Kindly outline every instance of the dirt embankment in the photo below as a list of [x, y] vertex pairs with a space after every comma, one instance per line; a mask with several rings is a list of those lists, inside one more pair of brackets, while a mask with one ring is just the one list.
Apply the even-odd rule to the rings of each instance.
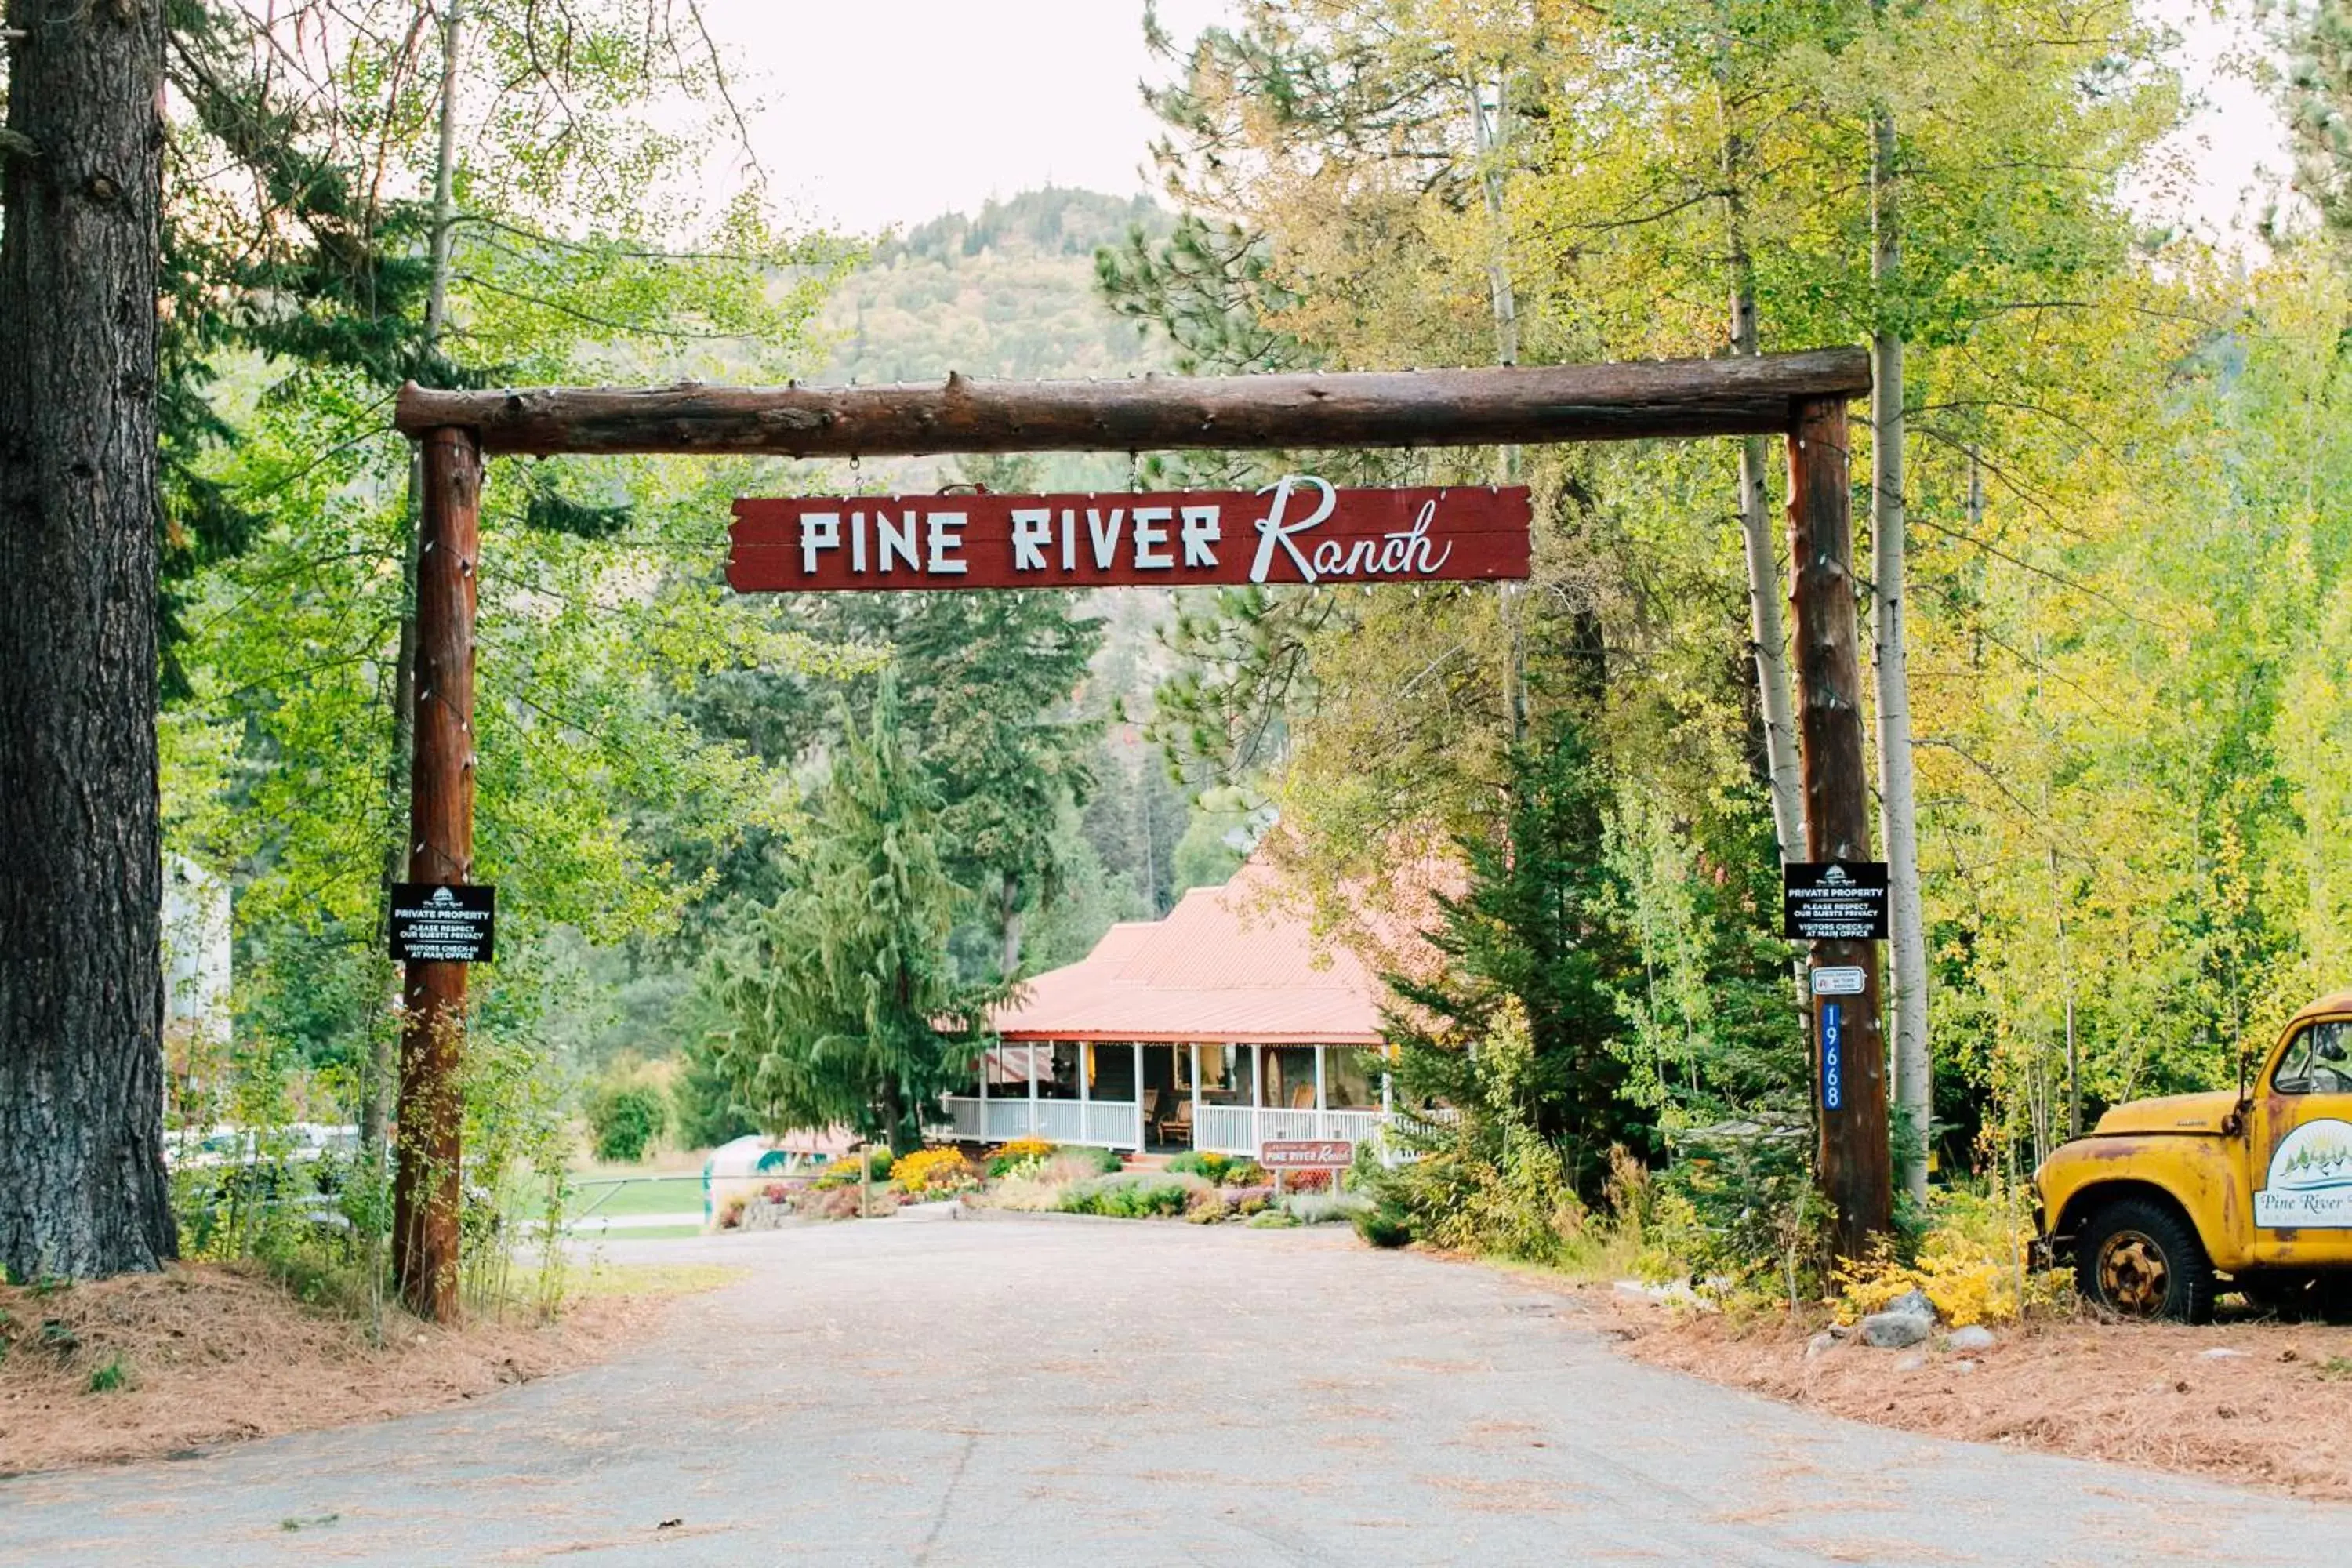
[[2104, 1324], [2084, 1321], [2000, 1329], [1993, 1348], [1963, 1355], [1944, 1348], [1942, 1332], [1917, 1352], [1874, 1350], [1850, 1342], [1808, 1357], [1806, 1342], [1820, 1325], [1738, 1324], [1714, 1314], [1678, 1312], [1592, 1291], [1633, 1357], [1842, 1416], [1946, 1438], [2008, 1444], [2277, 1489], [2315, 1499], [2352, 1500], [2352, 1446], [2343, 1438], [2344, 1412], [2352, 1401], [2352, 1330], [2252, 1321], [2206, 1327]]
[[363, 1322], [308, 1308], [275, 1282], [220, 1266], [200, 1265], [59, 1289], [0, 1288], [0, 1474], [162, 1457], [211, 1444], [388, 1417], [449, 1404], [600, 1359], [642, 1332], [659, 1304], [648, 1296], [613, 1296], [586, 1299], [552, 1324], [488, 1321], [443, 1330], [387, 1311], [383, 1344], [372, 1344]]

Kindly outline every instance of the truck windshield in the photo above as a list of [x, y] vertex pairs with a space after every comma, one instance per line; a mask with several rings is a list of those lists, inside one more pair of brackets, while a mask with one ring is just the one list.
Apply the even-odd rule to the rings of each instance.
[[2290, 1095], [2352, 1093], [2352, 1024], [2335, 1021], [2312, 1025], [2297, 1036], [2284, 1053], [2273, 1081], [2274, 1092]]

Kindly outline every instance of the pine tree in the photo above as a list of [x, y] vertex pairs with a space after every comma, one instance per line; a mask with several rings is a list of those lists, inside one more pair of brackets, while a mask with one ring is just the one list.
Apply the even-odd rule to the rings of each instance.
[[[1608, 782], [1580, 727], [1559, 721], [1511, 757], [1507, 823], [1500, 843], [1469, 837], [1457, 840], [1469, 873], [1464, 892], [1440, 900], [1444, 921], [1431, 942], [1448, 960], [1444, 976], [1429, 983], [1391, 974], [1387, 984], [1407, 1005], [1390, 1016], [1389, 1027], [1400, 1048], [1398, 1080], [1408, 1100], [1437, 1099], [1475, 1122], [1530, 1131], [1559, 1147], [1571, 1184], [1587, 1198], [1599, 1194], [1612, 1143], [1647, 1152], [1653, 1141], [1654, 1114], [1628, 1098], [1627, 1026], [1615, 991], [1639, 966], [1610, 913], [1619, 892], [1603, 845]], [[1524, 1011], [1529, 1042], [1526, 1066], [1502, 1079], [1481, 1071], [1475, 1056], [1512, 1003]], [[1507, 1084], [1508, 1103], [1489, 1102], [1496, 1082]]]
[[2286, 42], [2285, 104], [2295, 162], [2295, 188], [2315, 205], [2327, 230], [2340, 240], [2352, 240], [2352, 4], [2345, 0], [2309, 0], [2289, 8]]
[[1056, 829], [1066, 806], [1084, 805], [1096, 786], [1091, 757], [1101, 725], [1078, 719], [1070, 707], [1102, 637], [1102, 622], [1076, 615], [1069, 593], [1038, 591], [927, 595], [898, 634], [901, 668], [922, 674], [905, 706], [923, 768], [940, 793], [939, 843], [950, 879], [973, 891], [998, 939], [998, 972], [1008, 978], [1019, 970], [1024, 920], [1058, 898], [1066, 868]]
[[958, 982], [946, 948], [961, 894], [943, 869], [939, 837], [939, 797], [908, 747], [895, 678], [885, 678], [865, 728], [842, 721], [846, 738], [824, 792], [801, 873], [740, 942], [716, 953], [702, 977], [717, 1059], [740, 1103], [771, 1132], [845, 1125], [901, 1151], [919, 1146], [924, 1111], [952, 1086], [971, 1054], [969, 1035], [995, 991]]

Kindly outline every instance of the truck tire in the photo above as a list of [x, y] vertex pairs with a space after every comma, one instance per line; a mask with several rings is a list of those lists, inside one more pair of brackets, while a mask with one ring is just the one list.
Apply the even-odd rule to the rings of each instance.
[[2075, 1241], [2077, 1288], [2084, 1300], [2119, 1318], [2202, 1322], [2210, 1319], [2216, 1292], [2215, 1272], [2193, 1227], [2170, 1205], [2146, 1197], [2127, 1196], [2112, 1200], [2091, 1214]]

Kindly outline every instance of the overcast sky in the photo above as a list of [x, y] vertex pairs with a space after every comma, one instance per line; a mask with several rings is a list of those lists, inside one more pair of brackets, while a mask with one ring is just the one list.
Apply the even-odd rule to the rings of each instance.
[[[1051, 182], [1124, 195], [1152, 188], [1144, 168], [1156, 123], [1139, 100], [1138, 80], [1163, 74], [1142, 44], [1142, 0], [703, 0], [704, 16], [747, 69], [752, 137], [773, 189], [809, 219], [859, 232], [919, 221]], [[2217, 229], [2228, 225], [2259, 164], [2283, 171], [2280, 122], [2260, 93], [2213, 68], [2232, 37], [2196, 0], [2145, 0], [2191, 36], [2184, 59], [2193, 86], [2212, 101], [2185, 138], [2195, 163], [2195, 188], [2184, 194], [2195, 216]], [[1160, 0], [1160, 14], [1171, 33], [1185, 41], [1226, 14], [1226, 0]]]

